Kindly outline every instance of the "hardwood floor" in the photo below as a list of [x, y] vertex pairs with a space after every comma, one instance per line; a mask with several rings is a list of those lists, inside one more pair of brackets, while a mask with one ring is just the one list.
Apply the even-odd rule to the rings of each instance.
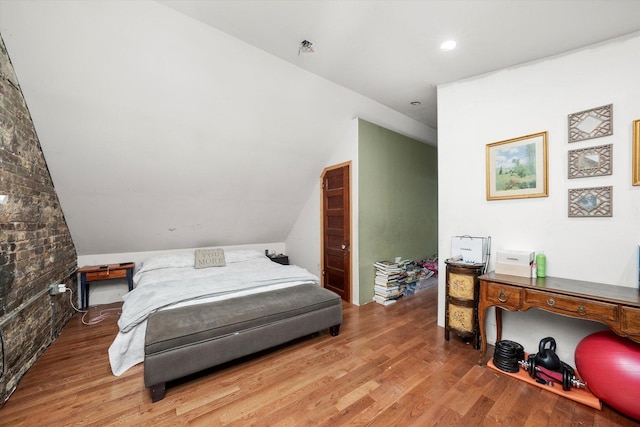
[[78, 425], [87, 426], [136, 425], [330, 426], [347, 425], [396, 426], [460, 425], [515, 426], [634, 426], [639, 424], [606, 406], [598, 411], [476, 365], [479, 353], [453, 334], [449, 342], [444, 340], [442, 328], [436, 326], [437, 291], [435, 287], [388, 307], [372, 303], [361, 307], [345, 305], [343, 325], [339, 337], [331, 337], [326, 330], [318, 336], [297, 341], [260, 354], [168, 385], [166, 396], [162, 401], [151, 403], [149, 392], [144, 388], [142, 363], [117, 378], [110, 373], [107, 350], [117, 332], [116, 315], [95, 326], [84, 326], [78, 314], [67, 324], [59, 337], [22, 379], [16, 391], [0, 410], [0, 426], [41, 426]]

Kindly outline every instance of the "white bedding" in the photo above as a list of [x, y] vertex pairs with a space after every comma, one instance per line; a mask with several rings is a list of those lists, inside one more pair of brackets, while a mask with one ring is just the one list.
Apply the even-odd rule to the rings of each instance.
[[120, 330], [109, 349], [109, 358], [113, 374], [119, 376], [131, 367], [144, 360], [144, 344], [147, 316], [156, 311], [220, 300], [293, 286], [304, 283], [319, 283], [319, 279], [306, 270], [296, 266], [284, 266], [273, 262], [259, 251], [237, 250], [239, 251], [225, 251], [226, 267], [194, 268], [194, 253], [189, 253], [155, 257], [145, 261], [134, 277], [135, 289], [125, 295], [122, 314], [118, 323]]

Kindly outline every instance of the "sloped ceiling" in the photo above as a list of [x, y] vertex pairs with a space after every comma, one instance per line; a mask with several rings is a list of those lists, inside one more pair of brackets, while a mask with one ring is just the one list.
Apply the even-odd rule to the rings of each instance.
[[344, 131], [355, 117], [363, 117], [426, 142], [436, 140], [434, 131], [380, 104], [330, 82], [155, 2], [1, 1], [0, 6], [0, 29], [34, 122], [60, 201], [79, 255], [144, 251], [216, 245], [232, 245], [284, 241]]
[[[435, 146], [435, 85], [572, 49], [639, 29], [638, 1], [477, 2], [443, 1], [408, 2], [322, 1], [132, 1], [0, 0], [0, 29], [33, 119], [46, 159], [79, 255], [284, 241], [351, 120], [358, 117]], [[448, 25], [463, 32], [467, 50], [434, 63], [430, 48], [449, 32]], [[296, 51], [300, 38], [316, 39], [316, 56], [298, 57]], [[529, 6], [552, 3], [553, 13]], [[408, 102], [415, 99], [424, 102], [418, 109], [409, 109]], [[564, 33], [566, 37], [557, 47], [548, 45]]]
[[[334, 1], [318, 0], [290, 1], [272, 0], [158, 0], [159, 2], [314, 73], [371, 98], [433, 128], [437, 127], [437, 111], [436, 86], [559, 54], [640, 30], [640, 0], [339, 0]], [[298, 44], [305, 39], [313, 42], [314, 54], [298, 54]], [[457, 41], [457, 48], [446, 53], [439, 49], [441, 43], [450, 39]], [[412, 100], [422, 102], [419, 106], [411, 105]]]

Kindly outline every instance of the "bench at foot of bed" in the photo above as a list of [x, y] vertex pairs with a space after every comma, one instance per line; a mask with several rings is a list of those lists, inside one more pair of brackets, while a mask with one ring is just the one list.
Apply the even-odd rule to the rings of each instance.
[[342, 303], [338, 295], [315, 284], [305, 284], [287, 288], [208, 303], [160, 311], [153, 314], [148, 318], [145, 342], [144, 375], [145, 387], [150, 389], [152, 401], [156, 402], [164, 398], [166, 382], [180, 378], [211, 367], [315, 333], [328, 328], [332, 336], [338, 336], [342, 318]]

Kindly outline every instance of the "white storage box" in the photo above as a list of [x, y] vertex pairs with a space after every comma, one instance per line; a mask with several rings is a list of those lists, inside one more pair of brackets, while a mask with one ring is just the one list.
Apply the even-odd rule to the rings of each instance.
[[502, 274], [513, 275], [523, 277], [531, 277], [531, 265], [534, 261], [535, 256], [535, 252], [519, 251], [505, 251], [501, 252], [497, 252], [497, 258], [495, 270], [495, 273]]

